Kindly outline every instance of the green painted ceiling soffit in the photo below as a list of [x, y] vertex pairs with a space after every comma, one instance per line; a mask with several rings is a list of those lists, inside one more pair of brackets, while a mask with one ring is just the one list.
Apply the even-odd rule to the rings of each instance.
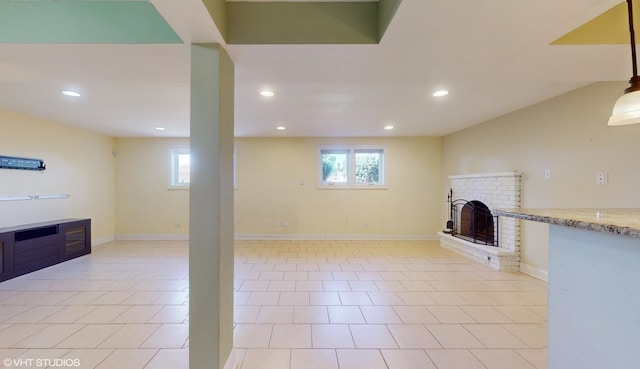
[[71, 0], [49, 1], [6, 1], [0, 1], [0, 43], [100, 43], [123, 44], [167, 44], [184, 43], [149, 1], [75, 1]]
[[277, 3], [270, 2], [228, 2], [227, 7], [227, 42], [231, 44], [373, 44], [378, 42], [377, 11], [377, 2], [284, 2]]
[[207, 9], [212, 20], [213, 20], [221, 35], [227, 41], [227, 0], [201, 0]]
[[379, 40], [381, 40], [397, 11], [402, 1], [403, 0], [380, 0], [378, 7], [378, 18], [379, 36]]
[[374, 44], [379, 43], [392, 20], [402, 0], [386, 0], [363, 2], [263, 2], [211, 0], [202, 0], [227, 44]]

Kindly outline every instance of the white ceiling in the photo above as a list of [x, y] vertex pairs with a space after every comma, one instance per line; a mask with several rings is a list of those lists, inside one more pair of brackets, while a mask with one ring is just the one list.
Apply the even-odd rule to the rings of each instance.
[[[551, 41], [616, 5], [621, 0], [404, 0], [380, 45], [341, 45], [225, 46], [236, 66], [235, 115], [236, 136], [373, 136], [444, 135], [552, 97], [596, 81], [627, 80], [631, 76], [630, 47], [622, 45], [596, 46], [548, 46]], [[185, 137], [189, 136], [189, 42], [223, 42], [200, 0], [151, 0], [186, 44], [182, 45], [48, 45], [0, 44], [0, 108], [20, 112], [118, 137], [149, 136]], [[74, 99], [60, 95], [59, 90], [73, 87], [84, 94], [81, 98]], [[430, 95], [441, 88], [449, 89], [451, 94], [439, 100]], [[277, 94], [271, 99], [258, 95], [261, 88], [270, 88]], [[389, 122], [397, 127], [391, 133], [382, 129]], [[276, 131], [275, 127], [281, 124], [287, 126], [287, 131]], [[166, 132], [157, 132], [152, 127], [167, 126]]]

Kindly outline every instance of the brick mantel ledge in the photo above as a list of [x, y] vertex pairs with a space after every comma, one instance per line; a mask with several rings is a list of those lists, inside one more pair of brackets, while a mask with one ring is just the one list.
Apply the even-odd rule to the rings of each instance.
[[457, 175], [453, 175], [447, 177], [450, 179], [457, 179], [474, 178], [497, 177], [521, 177], [522, 173], [515, 171], [511, 172], [507, 172], [487, 173], [473, 174]]

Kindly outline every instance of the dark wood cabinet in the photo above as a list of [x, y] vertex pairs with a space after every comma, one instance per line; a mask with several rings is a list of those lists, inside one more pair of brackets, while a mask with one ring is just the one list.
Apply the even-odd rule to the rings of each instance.
[[62, 235], [64, 244], [64, 248], [59, 249], [61, 252], [60, 257], [62, 262], [73, 258], [87, 254], [91, 252], [91, 237], [90, 220], [80, 220], [77, 221], [60, 224], [60, 232]]
[[8, 270], [12, 269], [9, 264], [9, 260], [12, 264], [13, 256], [13, 249], [9, 247], [9, 234], [0, 233], [0, 281], [5, 280], [5, 276]]
[[66, 219], [55, 221], [31, 224], [6, 228], [0, 228], [0, 281], [2, 281], [41, 269], [61, 262], [91, 253], [91, 219]]

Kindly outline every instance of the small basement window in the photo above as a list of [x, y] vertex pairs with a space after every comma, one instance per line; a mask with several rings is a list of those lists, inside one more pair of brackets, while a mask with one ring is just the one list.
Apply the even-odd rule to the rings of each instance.
[[181, 188], [188, 189], [190, 185], [190, 152], [189, 148], [174, 148], [170, 150], [170, 177], [169, 188], [179, 189]]
[[381, 187], [385, 185], [384, 174], [384, 148], [380, 147], [359, 146], [351, 147], [336, 147], [326, 146], [319, 148], [318, 181], [318, 186], [322, 188], [350, 188]]

